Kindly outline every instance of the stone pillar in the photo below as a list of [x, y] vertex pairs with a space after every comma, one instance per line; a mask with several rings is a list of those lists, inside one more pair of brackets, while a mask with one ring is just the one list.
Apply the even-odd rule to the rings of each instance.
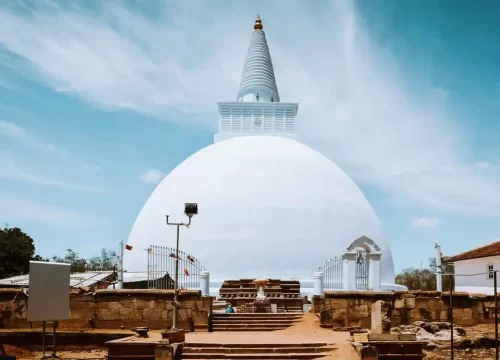
[[365, 346], [367, 347], [363, 347], [360, 352], [361, 358], [361, 360], [378, 360], [379, 358], [379, 354], [377, 348], [370, 346]]
[[383, 255], [379, 252], [374, 252], [369, 254], [369, 288], [375, 291], [380, 291], [381, 287], [381, 257]]
[[210, 289], [209, 285], [210, 275], [209, 277], [209, 272], [205, 270], [202, 270], [200, 273], [200, 288], [202, 296], [208, 296], [210, 295], [209, 290]]
[[322, 296], [323, 294], [324, 286], [323, 279], [324, 281], [324, 276], [323, 272], [319, 271], [314, 274], [314, 295]]
[[343, 273], [342, 286], [343, 290], [356, 290], [356, 268], [357, 252], [350, 252], [346, 251], [342, 256], [343, 264]]
[[383, 301], [379, 300], [372, 304], [371, 309], [371, 334], [382, 334], [389, 333], [391, 325], [390, 314], [390, 309], [388, 304]]
[[155, 352], [155, 360], [173, 360], [173, 350], [171, 345], [167, 344], [161, 344], [156, 347]]

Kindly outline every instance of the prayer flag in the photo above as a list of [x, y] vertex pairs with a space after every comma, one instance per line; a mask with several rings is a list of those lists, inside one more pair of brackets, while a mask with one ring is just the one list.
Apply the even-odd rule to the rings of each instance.
[[130, 251], [131, 251], [133, 247], [130, 245], [125, 245], [125, 249], [129, 250]]
[[189, 261], [194, 262], [194, 258], [192, 256], [188, 255], [187, 258]]
[[187, 268], [184, 268], [184, 274], [187, 276], [189, 276], [189, 272]]

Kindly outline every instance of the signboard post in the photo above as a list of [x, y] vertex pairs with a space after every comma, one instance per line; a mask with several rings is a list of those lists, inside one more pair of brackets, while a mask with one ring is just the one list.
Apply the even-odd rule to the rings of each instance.
[[[57, 321], [69, 319], [70, 299], [70, 273], [71, 265], [64, 263], [58, 263], [30, 261], [28, 302], [28, 322], [41, 321], [43, 325], [43, 332], [42, 337], [43, 345], [42, 359], [53, 358], [58, 358], [55, 347], [56, 343], [56, 333]], [[46, 355], [46, 322], [51, 322], [53, 326], [53, 336], [52, 355]]]

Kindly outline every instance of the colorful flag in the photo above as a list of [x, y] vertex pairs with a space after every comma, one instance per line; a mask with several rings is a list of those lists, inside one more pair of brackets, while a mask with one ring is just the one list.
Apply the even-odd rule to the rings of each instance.
[[189, 272], [187, 268], [184, 268], [184, 274], [187, 276], [189, 276]]
[[147, 249], [148, 254], [152, 252], [152, 249], [150, 248]]
[[170, 253], [169, 256], [175, 259], [179, 258], [173, 253]]
[[193, 257], [189, 255], [188, 254], [187, 258], [189, 261], [194, 262], [195, 261]]
[[130, 245], [125, 245], [125, 249], [131, 251], [133, 247]]

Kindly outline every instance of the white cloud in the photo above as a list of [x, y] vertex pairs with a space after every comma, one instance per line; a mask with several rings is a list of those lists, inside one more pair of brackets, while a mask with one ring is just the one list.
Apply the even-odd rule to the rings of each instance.
[[35, 137], [28, 133], [25, 129], [18, 125], [14, 123], [0, 120], [0, 136], [5, 136], [22, 142], [29, 146], [30, 146], [37, 150], [50, 153], [65, 154], [65, 151], [52, 144], [42, 142]]
[[140, 175], [139, 179], [143, 182], [149, 184], [156, 184], [160, 182], [165, 176], [166, 174], [161, 171], [153, 169], [149, 169], [144, 173]]
[[410, 227], [415, 228], [430, 229], [439, 227], [440, 223], [439, 219], [422, 217], [423, 218], [417, 218], [413, 219], [410, 223]]
[[32, 172], [25, 169], [9, 155], [0, 151], [0, 179], [23, 182], [24, 183], [32, 184], [63, 189], [98, 193], [102, 191], [101, 189], [94, 187], [57, 179], [43, 175], [42, 173]]
[[[0, 43], [5, 49], [26, 59], [32, 67], [19, 70], [30, 71], [58, 91], [76, 95], [94, 106], [113, 109], [128, 109], [174, 121], [188, 122], [216, 128], [216, 101], [234, 100], [251, 34], [254, 15], [260, 12], [267, 35], [282, 101], [300, 101], [299, 130], [304, 141], [327, 155], [358, 179], [375, 184], [390, 193], [442, 210], [487, 215], [498, 215], [497, 205], [500, 201], [499, 169], [491, 166], [477, 166], [481, 161], [472, 157], [467, 147], [467, 140], [451, 119], [447, 108], [451, 92], [438, 86], [430, 87], [427, 96], [418, 96], [409, 91], [401, 68], [387, 48], [379, 47], [371, 38], [352, 1], [332, 1], [320, 11], [314, 11], [309, 2], [290, 2], [285, 9], [278, 4], [254, 2], [237, 7], [221, 7], [215, 11], [205, 2], [169, 3], [152, 21], [116, 3], [105, 2], [99, 13], [90, 13], [77, 7], [42, 6], [37, 2], [38, 10], [23, 18], [6, 9], [0, 13]], [[282, 26], [285, 22], [302, 26]]]

